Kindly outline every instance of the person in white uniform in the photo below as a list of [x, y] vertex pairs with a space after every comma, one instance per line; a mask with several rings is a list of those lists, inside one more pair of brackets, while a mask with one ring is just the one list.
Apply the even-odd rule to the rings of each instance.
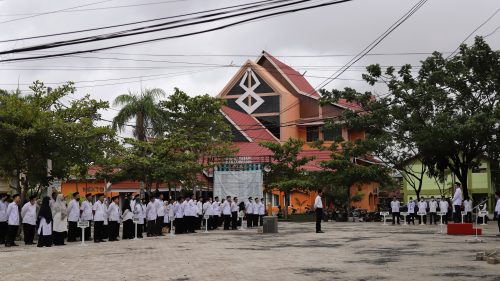
[[25, 203], [21, 210], [21, 216], [22, 220], [24, 237], [24, 241], [25, 245], [33, 245], [33, 243], [36, 227], [37, 211], [36, 196], [32, 195], [31, 194], [29, 202]]
[[0, 245], [5, 244], [5, 240], [7, 232], [8, 227], [7, 218], [7, 213], [6, 213], [8, 205], [7, 200], [8, 196], [4, 193], [1, 193], [0, 196]]
[[321, 229], [321, 222], [323, 218], [323, 207], [322, 198], [323, 192], [321, 191], [319, 191], [317, 196], [315, 199], [314, 207], [316, 215], [316, 233], [324, 233]]
[[252, 224], [254, 227], [258, 227], [259, 223], [259, 215], [260, 203], [260, 199], [256, 197], [253, 204], [253, 220]]
[[78, 229], [77, 224], [80, 218], [80, 199], [79, 192], [76, 192], [72, 194], [73, 198], [69, 203], [67, 208], [68, 216], [68, 237], [67, 242], [75, 242], [77, 237], [79, 237], [79, 233]]
[[468, 223], [472, 223], [472, 201], [469, 199], [465, 199], [463, 202], [464, 211], [466, 215], [464, 221], [464, 222]]
[[106, 208], [104, 204], [104, 193], [103, 195], [102, 193], [97, 195], [98, 199], [94, 204], [92, 210], [93, 210], [94, 230], [94, 242], [96, 243], [105, 242], [104, 239], [104, 224]]
[[53, 242], [52, 241], [52, 213], [50, 207], [50, 197], [47, 196], [42, 199], [42, 203], [39, 212], [38, 216], [39, 224], [37, 232], [38, 234], [38, 242], [37, 247], [51, 247]]
[[415, 224], [415, 207], [416, 205], [412, 197], [410, 197], [410, 199], [407, 205], [408, 211], [408, 224], [412, 223]]
[[247, 223], [247, 228], [249, 228], [253, 227], [253, 221], [254, 223], [253, 215], [254, 217], [253, 206], [253, 198], [251, 197], [249, 197], [247, 203], [246, 201], [245, 207]]
[[146, 209], [147, 231], [147, 237], [152, 237], [156, 236], [156, 224], [157, 212], [155, 202], [155, 198], [151, 195], [150, 201], [147, 205]]
[[92, 195], [91, 193], [87, 193], [85, 197], [87, 199], [83, 201], [80, 208], [80, 216], [82, 221], [86, 221], [89, 222], [89, 227], [86, 227], [84, 231], [84, 236], [86, 241], [89, 241], [91, 238], [91, 227], [93, 218], [92, 207]]
[[119, 197], [115, 196], [111, 198], [111, 202], [107, 209], [108, 221], [109, 233], [109, 237], [108, 241], [118, 241], [120, 225], [120, 218]]
[[143, 238], [143, 230], [145, 215], [145, 210], [146, 210], [140, 199], [138, 195], [135, 198], [135, 202], [133, 211], [134, 215], [133, 217], [138, 220], [137, 227], [137, 238]]
[[238, 199], [239, 198], [235, 197], [233, 198], [233, 202], [231, 202], [231, 224], [232, 230], [237, 230], [238, 224], [238, 211], [239, 213]]
[[198, 197], [196, 201], [197, 211], [197, 216], [196, 229], [198, 230], [202, 229], [201, 228], [203, 217], [203, 205], [202, 198]]
[[66, 204], [63, 194], [58, 194], [56, 200], [56, 201], [53, 205], [52, 212], [54, 224], [53, 227], [53, 238], [55, 246], [60, 246], [65, 245], [64, 241], [67, 234], [68, 225], [67, 216], [68, 216]]
[[440, 212], [446, 213], [443, 217], [442, 215], [443, 224], [447, 224], [448, 222], [448, 214], [447, 216], [449, 205], [445, 197], [446, 196], [442, 196], [441, 201], [440, 199], [439, 206]]
[[426, 215], [422, 216], [419, 215], [418, 214], [419, 224], [422, 224], [422, 217], [423, 217], [423, 224], [426, 224], [427, 221], [427, 203], [424, 199], [425, 198], [421, 197], [419, 202], [418, 203], [418, 212], [425, 212], [426, 214]]
[[133, 218], [134, 214], [131, 208], [130, 200], [128, 198], [124, 200], [122, 208], [122, 215], [121, 213], [123, 225], [122, 235], [122, 239], [133, 239], [135, 235], [135, 229], [133, 221]]
[[434, 197], [435, 196], [431, 196], [431, 199], [429, 203], [429, 212], [430, 224], [437, 224], [438, 216], [437, 217], [437, 212], [438, 204]]
[[398, 201], [395, 195], [393, 198], [393, 199], [390, 204], [391, 208], [392, 218], [392, 224], [395, 225], [397, 219], [397, 223], [399, 226], [400, 222], [400, 204], [399, 199]]
[[264, 198], [261, 198], [260, 202], [259, 203], [258, 213], [259, 219], [259, 225], [262, 226], [263, 226], [263, 218], [265, 215], [265, 209]]
[[223, 229], [225, 230], [229, 230], [231, 219], [231, 205], [232, 199], [231, 201], [231, 196], [228, 196], [227, 195], [226, 200], [221, 206], [221, 207], [223, 214], [224, 225]]
[[185, 233], [184, 218], [184, 209], [186, 205], [183, 197], [180, 197], [176, 205], [174, 205], [175, 219], [174, 224], [175, 222], [175, 234], [180, 234]]
[[212, 204], [212, 214], [213, 212], [212, 219], [212, 229], [214, 229], [214, 230], [218, 228], [219, 218], [221, 211], [220, 206], [219, 199], [217, 196], [214, 198], [214, 202]]
[[454, 223], [460, 223], [461, 221], [461, 214], [462, 198], [461, 184], [459, 183], [455, 183], [455, 192], [452, 200], [453, 208], [453, 217]]
[[165, 209], [164, 196], [162, 193], [158, 193], [155, 200], [155, 207], [157, 212], [156, 223], [156, 229], [155, 234], [158, 236], [163, 236], [162, 232], [163, 224], [164, 226]]
[[197, 207], [195, 201], [195, 196], [193, 195], [192, 194], [191, 198], [187, 198], [184, 202], [184, 220], [185, 232], [188, 233], [196, 233], [195, 230], [196, 219]]
[[8, 229], [5, 243], [5, 247], [18, 246], [15, 242], [15, 237], [16, 239], [18, 229], [20, 224], [19, 205], [21, 199], [19, 194], [15, 194], [12, 198], [13, 198], [13, 202], [10, 203], [7, 208], [6, 212], [8, 224]]

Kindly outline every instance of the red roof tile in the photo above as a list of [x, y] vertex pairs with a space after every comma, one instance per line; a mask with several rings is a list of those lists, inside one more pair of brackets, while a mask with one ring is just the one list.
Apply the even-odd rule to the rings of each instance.
[[350, 109], [354, 111], [362, 111], [363, 109], [360, 105], [355, 103], [349, 102], [345, 99], [339, 99], [339, 100], [336, 104], [342, 107], [344, 107]]
[[268, 53], [263, 54], [272, 61], [284, 74], [288, 79], [300, 92], [300, 94], [316, 98], [320, 98], [320, 95], [303, 76], [298, 72], [286, 64], [277, 59]]
[[249, 138], [254, 142], [269, 141], [277, 141], [275, 137], [256, 119], [250, 115], [233, 109], [225, 106], [221, 109], [226, 116], [226, 117], [230, 119], [229, 121], [236, 124], [238, 130], [241, 130], [241, 133]]
[[303, 168], [308, 171], [319, 171], [324, 169], [320, 166], [320, 162], [330, 160], [331, 158], [331, 151], [327, 150], [303, 150], [299, 155], [300, 158], [313, 156], [316, 158], [302, 167]]
[[260, 146], [258, 142], [234, 142], [233, 145], [239, 150], [236, 155], [236, 156], [241, 157], [262, 156], [271, 156], [273, 153], [268, 149], [264, 147]]

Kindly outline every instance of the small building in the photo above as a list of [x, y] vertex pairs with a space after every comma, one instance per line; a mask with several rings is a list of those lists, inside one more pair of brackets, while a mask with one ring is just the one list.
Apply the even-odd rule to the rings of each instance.
[[[475, 205], [488, 198], [488, 208], [491, 212], [495, 207], [494, 193], [495, 191], [492, 182], [490, 161], [486, 158], [482, 158], [478, 166], [468, 171], [468, 182], [467, 184], [470, 197]], [[454, 183], [459, 181], [451, 171], [447, 170], [443, 182], [431, 177], [426, 174], [423, 176], [422, 187], [420, 195], [426, 198], [433, 196], [437, 198], [443, 195], [447, 197], [452, 197], [454, 192], [453, 187]], [[416, 191], [405, 181], [403, 181], [403, 197], [405, 202], [408, 202], [410, 197], [416, 198]], [[413, 171], [422, 171], [422, 164], [418, 159], [414, 159], [408, 162], [409, 168]]]

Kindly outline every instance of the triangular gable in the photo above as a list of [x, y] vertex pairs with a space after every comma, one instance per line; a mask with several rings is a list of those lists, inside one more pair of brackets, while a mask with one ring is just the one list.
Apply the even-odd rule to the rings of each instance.
[[221, 111], [228, 121], [243, 135], [247, 138], [249, 142], [254, 142], [258, 143], [262, 141], [272, 141], [274, 142], [278, 140], [274, 135], [267, 130], [265, 126], [260, 123], [256, 118], [250, 115], [225, 106], [224, 106]]
[[320, 95], [305, 78], [304, 76], [297, 71], [286, 64], [277, 59], [268, 53], [264, 51], [261, 57], [257, 62], [260, 65], [262, 65], [264, 60], [269, 61], [286, 81], [295, 89], [297, 93], [301, 94], [301, 95], [316, 99], [320, 99]]

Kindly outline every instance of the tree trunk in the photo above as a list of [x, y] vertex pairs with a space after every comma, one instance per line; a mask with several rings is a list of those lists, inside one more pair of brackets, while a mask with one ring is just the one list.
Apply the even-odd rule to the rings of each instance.
[[[468, 184], [468, 167], [463, 167], [459, 170], [461, 171], [460, 175], [456, 175], [459, 180], [461, 184], [462, 189], [463, 199], [469, 199]], [[453, 194], [452, 195], [453, 197]]]

